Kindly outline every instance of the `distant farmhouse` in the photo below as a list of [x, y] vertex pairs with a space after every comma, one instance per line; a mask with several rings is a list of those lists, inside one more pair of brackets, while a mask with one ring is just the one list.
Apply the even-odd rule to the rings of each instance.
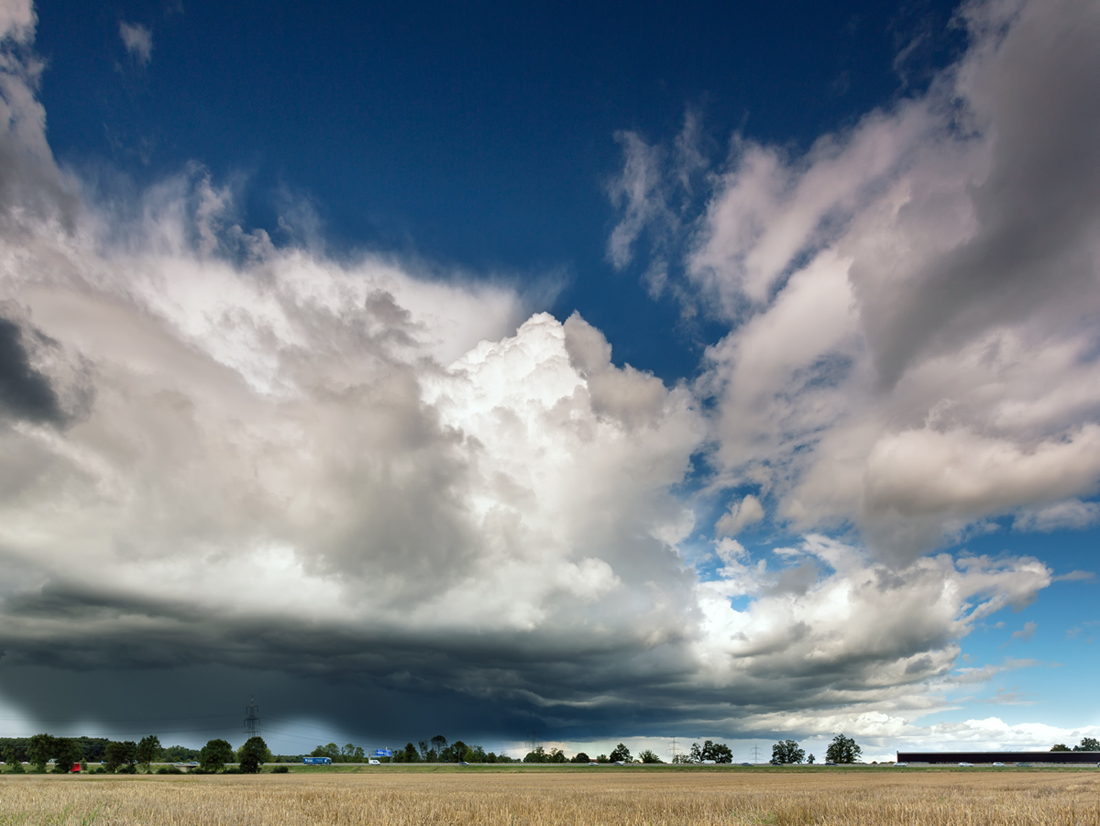
[[1008, 764], [1100, 764], [1100, 752], [1092, 751], [1066, 751], [936, 752], [897, 752], [897, 763], [920, 764], [952, 764], [967, 763], [976, 765], [997, 763]]

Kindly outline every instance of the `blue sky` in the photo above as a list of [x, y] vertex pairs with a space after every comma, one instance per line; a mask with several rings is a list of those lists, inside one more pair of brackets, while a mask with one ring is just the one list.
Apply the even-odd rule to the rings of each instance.
[[[14, 733], [46, 727], [113, 736], [190, 720], [177, 739], [235, 736], [234, 710], [256, 693], [278, 751], [297, 751], [320, 739], [398, 745], [438, 733], [517, 751], [531, 731], [568, 749], [602, 750], [620, 740], [666, 753], [671, 739], [723, 738], [740, 749], [792, 736], [817, 752], [839, 730], [855, 735], [873, 757], [901, 748], [1047, 747], [1100, 732], [1096, 705], [1080, 687], [1094, 681], [1100, 436], [1096, 320], [1100, 315], [1100, 119], [1097, 9], [1068, 2], [685, 4], [436, 4], [9, 3], [1, 6], [3, 96], [0, 435], [10, 460], [0, 487], [0, 552], [10, 573], [0, 594], [0, 714]], [[60, 686], [95, 685], [79, 702]]]
[[[804, 148], [824, 132], [844, 126], [906, 91], [893, 65], [900, 49], [919, 40], [905, 78], [921, 86], [935, 65], [960, 47], [961, 36], [948, 28], [950, 3], [891, 8], [880, 4], [788, 4], [764, 10], [718, 3], [644, 7], [596, 3], [562, 9], [546, 4], [479, 4], [450, 7], [436, 3], [328, 4], [321, 11], [292, 4], [145, 4], [101, 6], [65, 2], [40, 6], [37, 49], [50, 63], [42, 89], [52, 148], [60, 158], [79, 167], [108, 165], [139, 185], [198, 161], [220, 181], [240, 180], [243, 190], [236, 204], [243, 222], [276, 233], [287, 199], [314, 209], [327, 245], [338, 252], [377, 248], [468, 269], [478, 278], [497, 273], [527, 282], [542, 278], [561, 291], [550, 308], [564, 317], [577, 308], [613, 338], [617, 357], [674, 381], [698, 368], [691, 336], [676, 332], [676, 308], [648, 300], [637, 278], [615, 277], [603, 259], [612, 220], [605, 187], [622, 162], [614, 134], [630, 129], [657, 141], [679, 133], [686, 111], [697, 113], [717, 154], [736, 128], [759, 140]], [[153, 45], [148, 61], [128, 53], [119, 33], [120, 20], [145, 29]], [[638, 335], [634, 322], [644, 320], [648, 335]]]

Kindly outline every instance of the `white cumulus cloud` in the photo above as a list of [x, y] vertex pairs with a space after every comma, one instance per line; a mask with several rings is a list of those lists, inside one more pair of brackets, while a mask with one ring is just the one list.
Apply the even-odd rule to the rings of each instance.
[[[1019, 528], [1086, 523], [1100, 480], [1100, 378], [1095, 320], [1100, 308], [1100, 74], [1100, 12], [1093, 3], [988, 1], [964, 4], [959, 19], [969, 28], [970, 48], [921, 93], [869, 114], [850, 129], [821, 137], [803, 154], [736, 136], [726, 166], [714, 174], [679, 261], [680, 290], [729, 324], [729, 333], [709, 350], [699, 392], [717, 400], [714, 431], [720, 485], [760, 487], [781, 520], [800, 531], [856, 526], [879, 557], [905, 563], [978, 520], [1016, 514]], [[672, 170], [663, 189], [649, 174], [624, 174], [624, 180], [645, 180], [623, 212], [622, 237], [639, 238], [639, 222], [667, 207], [666, 192], [680, 177]], [[634, 136], [625, 141], [631, 171], [644, 159], [659, 166], [660, 152]], [[646, 192], [659, 203], [649, 211], [639, 200]], [[664, 262], [669, 252], [663, 245], [653, 253]]]
[[[102, 668], [116, 675], [233, 667], [491, 707], [499, 730], [535, 720], [593, 730], [644, 717], [648, 726], [730, 731], [848, 718], [885, 732], [944, 704], [962, 638], [996, 610], [1025, 607], [1052, 578], [1039, 560], [920, 555], [950, 520], [1085, 497], [1096, 483], [1095, 365], [1084, 357], [1091, 292], [1065, 271], [1037, 316], [997, 311], [968, 334], [954, 322], [941, 325], [943, 340], [908, 342], [909, 321], [886, 285], [929, 294], [952, 253], [991, 228], [970, 198], [997, 169], [998, 94], [984, 67], [1012, 60], [1014, 39], [1085, 13], [1057, 6], [1025, 15], [1000, 46], [981, 40], [957, 72], [980, 131], [963, 139], [931, 97], [870, 118], [850, 134], [823, 141], [802, 164], [749, 144], [716, 183], [688, 268], [694, 289], [714, 290], [730, 313], [752, 310], [708, 355], [700, 384], [672, 383], [613, 359], [612, 343], [578, 313], [563, 321], [530, 308], [514, 288], [454, 273], [430, 276], [399, 258], [370, 253], [336, 260], [315, 249], [274, 244], [263, 230], [244, 228], [234, 215], [235, 194], [196, 164], [149, 187], [130, 203], [100, 201], [54, 163], [36, 90], [40, 66], [5, 46], [0, 100], [0, 562], [1, 691], [44, 713], [46, 696], [12, 674]], [[682, 493], [701, 452], [714, 442], [721, 484], [754, 486], [719, 521], [715, 576], [702, 579], [684, 549], [697, 529], [690, 498]], [[765, 518], [765, 502], [806, 534], [769, 560], [755, 558], [731, 535]], [[616, 191], [629, 216], [610, 253], [625, 264], [656, 189], [639, 166]], [[850, 519], [864, 527], [868, 541], [842, 542], [815, 529]], [[908, 348], [896, 347], [874, 310], [896, 314]], [[1080, 265], [1093, 243], [1080, 226], [1067, 237]], [[675, 155], [686, 176], [703, 166], [684, 144]], [[900, 247], [920, 251], [912, 265], [890, 257]], [[697, 391], [718, 401], [709, 419]]]
[[119, 27], [119, 35], [128, 53], [143, 66], [148, 65], [151, 60], [153, 47], [152, 31], [141, 23], [128, 23], [120, 20]]

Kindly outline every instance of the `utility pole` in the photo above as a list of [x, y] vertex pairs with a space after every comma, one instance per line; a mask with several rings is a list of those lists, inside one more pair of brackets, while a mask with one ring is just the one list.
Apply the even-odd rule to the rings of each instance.
[[759, 764], [759, 747], [754, 743], [752, 748], [752, 752], [753, 760], [754, 764]]
[[258, 706], [255, 702], [253, 694], [249, 704], [246, 708], [246, 715], [244, 719], [244, 732], [248, 740], [254, 737], [260, 736], [260, 719], [258, 713]]

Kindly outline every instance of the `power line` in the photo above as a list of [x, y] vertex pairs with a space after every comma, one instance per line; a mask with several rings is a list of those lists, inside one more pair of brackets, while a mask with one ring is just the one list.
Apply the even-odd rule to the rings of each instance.
[[246, 715], [244, 719], [244, 733], [248, 739], [260, 736], [260, 719], [258, 715], [259, 706], [255, 703], [254, 694], [250, 700], [249, 704], [246, 708]]

